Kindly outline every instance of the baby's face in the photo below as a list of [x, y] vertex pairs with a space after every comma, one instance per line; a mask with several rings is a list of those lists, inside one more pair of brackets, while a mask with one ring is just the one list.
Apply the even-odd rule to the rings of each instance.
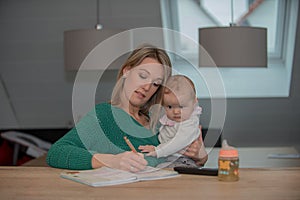
[[191, 96], [189, 95], [177, 95], [177, 97], [174, 93], [170, 92], [171, 93], [165, 93], [164, 96], [164, 106], [166, 114], [169, 119], [177, 122], [181, 122], [187, 120], [193, 112], [196, 100], [196, 99], [191, 98]]

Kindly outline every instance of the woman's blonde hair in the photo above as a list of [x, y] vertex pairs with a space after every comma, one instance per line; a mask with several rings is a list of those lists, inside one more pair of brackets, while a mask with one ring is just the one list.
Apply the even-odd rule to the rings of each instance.
[[[146, 58], [151, 58], [156, 60], [164, 66], [164, 77], [163, 81], [161, 85], [153, 96], [149, 99], [147, 103], [141, 107], [139, 112], [144, 115], [147, 116], [150, 121], [150, 126], [151, 130], [156, 131], [156, 126], [159, 119], [164, 87], [163, 86], [171, 75], [171, 63], [170, 59], [165, 50], [161, 49], [149, 44], [144, 44], [132, 51], [132, 52], [120, 69], [117, 78], [117, 82], [113, 90], [112, 94], [111, 105], [119, 105], [121, 100], [120, 99], [120, 95], [123, 89], [123, 85], [124, 81], [123, 76], [123, 72], [125, 68], [129, 70], [141, 64], [142, 61]], [[149, 116], [149, 113], [151, 115], [151, 119]], [[151, 107], [151, 113], [149, 112]]]

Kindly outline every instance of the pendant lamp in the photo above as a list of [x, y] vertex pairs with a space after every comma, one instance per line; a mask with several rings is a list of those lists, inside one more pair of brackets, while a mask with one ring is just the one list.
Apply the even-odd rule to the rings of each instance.
[[[104, 29], [99, 22], [99, 0], [97, 0], [97, 23], [94, 29], [87, 29], [69, 30], [64, 32], [64, 62], [66, 70], [78, 70], [86, 57], [90, 52], [92, 50], [100, 43], [106, 39], [125, 30], [122, 29]], [[101, 69], [101, 65], [98, 64], [99, 68]]]
[[[238, 26], [233, 23], [233, 1], [231, 1], [231, 18], [232, 22], [229, 27], [219, 27], [199, 28], [199, 42], [200, 46], [199, 53], [199, 67], [209, 67], [213, 66], [222, 67], [267, 67], [267, 28], [255, 27]], [[207, 54], [212, 58], [210, 59]], [[212, 63], [211, 59], [214, 61]]]

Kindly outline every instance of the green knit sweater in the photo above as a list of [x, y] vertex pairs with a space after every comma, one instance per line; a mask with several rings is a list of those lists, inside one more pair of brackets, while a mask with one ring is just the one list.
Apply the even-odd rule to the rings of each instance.
[[[53, 167], [69, 169], [91, 169], [92, 167], [91, 163], [93, 154], [98, 153], [117, 154], [126, 151], [130, 151], [130, 149], [122, 137], [127, 136], [137, 150], [139, 146], [148, 144], [157, 146], [159, 143], [157, 135], [155, 135], [149, 130], [145, 128], [124, 111], [120, 108], [114, 107], [107, 103], [98, 104], [97, 106], [84, 117], [80, 121], [79, 123], [64, 136], [51, 146], [47, 156], [47, 164]], [[165, 160], [144, 156], [150, 166], [155, 166]]]

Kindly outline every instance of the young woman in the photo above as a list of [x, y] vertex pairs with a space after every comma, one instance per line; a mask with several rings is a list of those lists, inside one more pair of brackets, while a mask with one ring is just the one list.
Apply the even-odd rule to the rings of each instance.
[[[159, 143], [156, 132], [157, 123], [159, 116], [157, 111], [149, 112], [151, 106], [161, 104], [163, 89], [162, 85], [164, 84], [171, 73], [171, 63], [169, 58], [165, 51], [150, 45], [143, 45], [133, 51], [120, 70], [118, 76], [118, 80], [113, 91], [111, 102], [99, 104], [76, 124], [76, 126], [54, 144], [52, 146], [47, 155], [47, 163], [52, 167], [72, 169], [86, 169], [97, 168], [104, 166], [135, 172], [142, 170], [148, 165], [155, 166], [163, 161], [157, 158], [145, 156], [141, 153], [132, 152], [123, 138], [126, 136], [132, 143], [136, 149], [141, 145], [151, 144], [157, 146]], [[196, 140], [186, 151], [185, 155], [195, 160], [200, 160], [199, 153], [201, 145], [201, 140]], [[160, 109], [159, 105], [153, 107]], [[148, 116], [151, 115], [151, 120]]]

